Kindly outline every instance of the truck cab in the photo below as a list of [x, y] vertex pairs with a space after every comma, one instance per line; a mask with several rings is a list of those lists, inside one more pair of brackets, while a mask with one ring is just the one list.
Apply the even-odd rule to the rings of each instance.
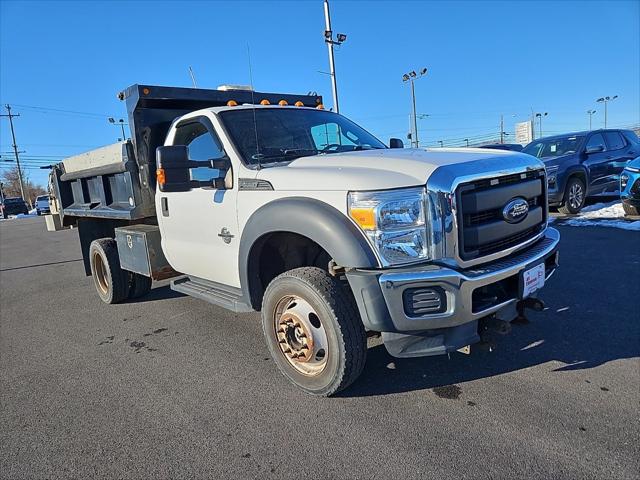
[[323, 109], [321, 97], [261, 93], [245, 90], [206, 91], [135, 85], [120, 96], [127, 101], [133, 141], [106, 148], [100, 153], [63, 162], [51, 174], [62, 225], [77, 224], [87, 273], [93, 276], [99, 296], [109, 304], [144, 294], [151, 286], [151, 280], [175, 276], [171, 288], [238, 312], [260, 311], [267, 345], [280, 372], [301, 389], [315, 395], [331, 395], [351, 385], [365, 366], [367, 332], [380, 332], [388, 353], [399, 358], [464, 352], [495, 332], [505, 333], [514, 319], [523, 317], [525, 308], [543, 309], [537, 294], [557, 267], [558, 232], [547, 225], [547, 180], [543, 162], [522, 153], [487, 149], [438, 149], [430, 151], [389, 147], [346, 117]]

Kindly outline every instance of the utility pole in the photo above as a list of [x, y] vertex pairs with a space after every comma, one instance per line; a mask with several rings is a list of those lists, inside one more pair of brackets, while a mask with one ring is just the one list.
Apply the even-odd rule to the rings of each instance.
[[466, 138], [464, 140], [466, 143], [466, 147], [469, 147], [469, 140], [470, 139]]
[[503, 144], [504, 144], [504, 126], [503, 115], [501, 115], [500, 120], [500, 143]]
[[7, 104], [5, 106], [8, 113], [5, 115], [0, 115], [0, 117], [9, 117], [10, 128], [12, 136], [13, 146], [16, 162], [17, 167], [20, 186], [21, 195], [22, 199], [27, 201], [32, 209], [32, 204], [30, 198], [25, 199], [24, 187], [22, 173], [19, 160], [19, 154], [17, 146], [15, 137], [15, 133], [13, 123], [13, 117], [19, 117], [21, 114], [11, 114], [11, 105]]
[[337, 85], [334, 56], [334, 45], [341, 45], [346, 40], [347, 36], [346, 34], [337, 33], [336, 40], [333, 39], [333, 32], [331, 28], [331, 23], [329, 5], [328, 0], [324, 0], [325, 28], [324, 37], [328, 47], [330, 70], [330, 75], [332, 82], [333, 105], [335, 113], [339, 113], [339, 109]]

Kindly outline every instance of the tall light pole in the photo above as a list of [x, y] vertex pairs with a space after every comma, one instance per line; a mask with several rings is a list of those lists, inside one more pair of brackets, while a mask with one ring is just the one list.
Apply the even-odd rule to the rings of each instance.
[[604, 103], [605, 112], [604, 119], [604, 127], [607, 128], [607, 103], [614, 100], [619, 97], [616, 95], [611, 97], [609, 96], [602, 97], [597, 99], [596, 102], [599, 103]]
[[464, 140], [466, 143], [466, 147], [469, 147], [469, 140], [470, 139], [466, 138]]
[[589, 130], [592, 130], [592, 117], [596, 112], [596, 110], [588, 110], [587, 113], [589, 116]]
[[539, 137], [537, 138], [542, 138], [543, 134], [542, 127], [542, 118], [548, 115], [548, 112], [543, 112], [545, 113], [537, 113], [536, 112], [535, 117], [539, 119]]
[[419, 144], [417, 124], [416, 103], [415, 94], [414, 81], [419, 78], [423, 77], [427, 72], [427, 68], [421, 68], [417, 74], [414, 70], [403, 75], [402, 79], [404, 83], [409, 82], [411, 87], [412, 107], [413, 126], [412, 145], [414, 148], [418, 148]]
[[122, 134], [122, 141], [126, 141], [126, 137], [125, 133], [124, 126], [127, 125], [122, 118], [116, 121], [113, 117], [109, 117], [108, 119], [109, 123], [114, 124], [114, 125], [119, 124], [121, 128]]
[[443, 147], [443, 142], [444, 141], [440, 140], [438, 142], [440, 145], [440, 147]]
[[346, 34], [338, 33], [335, 39], [333, 37], [333, 33], [331, 27], [329, 4], [328, 0], [324, 0], [325, 27], [324, 36], [325, 42], [328, 46], [330, 73], [332, 84], [333, 104], [335, 113], [339, 113], [339, 107], [337, 85], [335, 69], [334, 52], [334, 45], [340, 45], [346, 40], [347, 36]]

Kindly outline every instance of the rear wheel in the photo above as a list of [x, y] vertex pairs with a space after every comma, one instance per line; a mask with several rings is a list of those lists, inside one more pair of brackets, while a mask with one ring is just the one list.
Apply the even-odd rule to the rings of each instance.
[[121, 269], [119, 259], [116, 241], [110, 238], [96, 239], [91, 243], [89, 251], [91, 272], [97, 292], [103, 302], [110, 304], [121, 302], [127, 298], [129, 291], [129, 283], [128, 272]]
[[571, 177], [568, 181], [565, 190], [564, 198], [562, 204], [558, 209], [559, 212], [565, 214], [577, 214], [584, 206], [586, 199], [586, 188], [584, 183], [579, 177]]
[[362, 372], [366, 359], [366, 334], [353, 299], [339, 282], [322, 269], [314, 267], [304, 267], [288, 271], [275, 278], [268, 286], [263, 299], [262, 312], [263, 331], [271, 354], [280, 371], [293, 383], [309, 394], [329, 397], [352, 384]]
[[624, 202], [622, 202], [623, 209], [626, 215], [633, 216], [640, 216], [640, 208]]

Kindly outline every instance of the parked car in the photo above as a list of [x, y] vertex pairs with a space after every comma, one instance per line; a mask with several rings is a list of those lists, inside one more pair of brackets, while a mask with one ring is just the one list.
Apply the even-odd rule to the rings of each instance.
[[28, 214], [28, 207], [26, 203], [22, 198], [18, 197], [14, 197], [10, 198], [5, 198], [4, 202], [3, 215], [5, 219], [10, 215], [24, 214]]
[[37, 215], [48, 214], [50, 213], [49, 196], [47, 195], [42, 195], [37, 197], [34, 206], [36, 210]]
[[619, 178], [627, 162], [640, 155], [640, 141], [634, 131], [609, 129], [572, 133], [534, 140], [523, 149], [523, 153], [529, 154], [542, 160], [547, 170], [549, 206], [557, 206], [560, 213], [575, 214], [582, 209], [588, 196], [603, 194], [616, 194], [619, 190]]
[[625, 214], [638, 216], [640, 213], [640, 155], [627, 164], [620, 177], [620, 187], [622, 204]]
[[517, 151], [519, 151], [518, 152], [523, 150], [523, 146], [519, 144], [491, 144], [487, 145], [483, 145], [479, 147], [481, 148], [496, 149], [500, 150]]

